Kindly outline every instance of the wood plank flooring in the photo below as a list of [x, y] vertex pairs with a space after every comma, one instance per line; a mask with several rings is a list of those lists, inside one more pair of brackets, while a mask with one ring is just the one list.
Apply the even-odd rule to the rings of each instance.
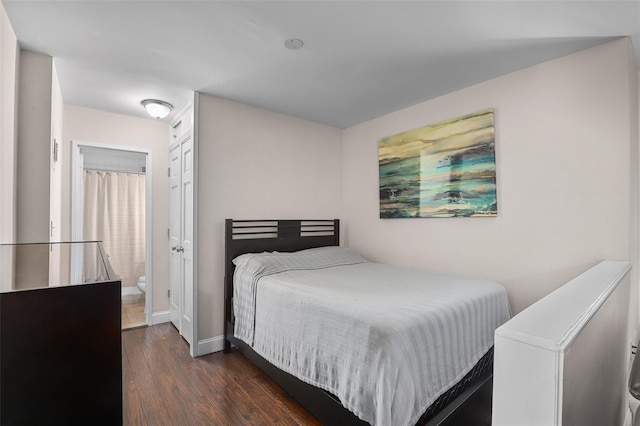
[[196, 358], [189, 356], [188, 346], [170, 323], [124, 331], [122, 335], [123, 349], [123, 425], [194, 425], [320, 425], [319, 421], [300, 405], [241, 354], [237, 352], [225, 355], [220, 352]]

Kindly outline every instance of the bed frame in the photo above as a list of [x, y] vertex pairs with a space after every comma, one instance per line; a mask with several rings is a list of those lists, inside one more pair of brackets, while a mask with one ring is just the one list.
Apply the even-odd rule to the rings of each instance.
[[[328, 392], [308, 384], [270, 364], [243, 341], [234, 337], [233, 288], [234, 258], [242, 254], [269, 251], [289, 252], [325, 246], [338, 246], [340, 241], [340, 219], [326, 220], [241, 220], [225, 219], [225, 291], [224, 352], [229, 353], [234, 346], [325, 425], [368, 425], [343, 406], [337, 398]], [[473, 425], [491, 425], [492, 373], [492, 351], [481, 360], [486, 364], [485, 368], [472, 371], [456, 386], [457, 390], [447, 397], [437, 400], [423, 416], [417, 424], [430, 426]]]

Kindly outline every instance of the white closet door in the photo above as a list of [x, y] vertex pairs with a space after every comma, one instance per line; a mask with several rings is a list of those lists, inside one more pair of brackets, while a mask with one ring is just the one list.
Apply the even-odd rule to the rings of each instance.
[[181, 220], [182, 224], [181, 235], [181, 270], [182, 276], [181, 285], [182, 289], [180, 298], [181, 300], [181, 317], [180, 332], [188, 343], [193, 344], [193, 299], [194, 280], [193, 273], [194, 269], [193, 260], [194, 201], [193, 172], [194, 159], [193, 150], [193, 141], [190, 135], [181, 144], [181, 176], [182, 216]]
[[195, 289], [195, 253], [196, 249], [195, 232], [195, 185], [197, 177], [195, 173], [196, 162], [194, 146], [194, 104], [185, 107], [171, 126], [170, 133], [169, 158], [169, 174], [170, 188], [169, 201], [170, 205], [169, 224], [170, 253], [169, 274], [169, 290], [170, 319], [179, 332], [190, 345], [191, 356], [197, 356], [197, 342], [196, 317], [197, 310]]
[[180, 307], [182, 266], [180, 247], [181, 237], [181, 216], [182, 208], [181, 179], [182, 175], [181, 168], [182, 159], [181, 152], [181, 145], [178, 142], [170, 147], [169, 156], [169, 178], [170, 184], [169, 205], [169, 220], [170, 224], [169, 233], [170, 252], [169, 277], [169, 292], [170, 320], [180, 333], [182, 328], [180, 323], [181, 311]]
[[192, 119], [193, 109], [189, 107], [179, 118], [171, 128], [171, 136], [172, 142], [169, 148], [170, 206], [170, 265], [169, 280], [170, 296], [169, 300], [170, 310], [170, 319], [184, 339], [191, 345], [192, 355], [195, 353], [194, 348], [194, 218], [194, 167], [195, 163], [193, 137], [193, 123]]

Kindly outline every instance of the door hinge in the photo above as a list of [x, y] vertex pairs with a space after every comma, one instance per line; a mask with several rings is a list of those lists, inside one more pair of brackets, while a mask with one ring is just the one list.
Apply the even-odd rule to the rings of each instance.
[[168, 171], [168, 177], [172, 176], [171, 175], [171, 169], [169, 166]]
[[168, 294], [168, 298], [170, 298], [171, 289], [170, 291], [170, 288], [167, 292]]
[[170, 239], [170, 228], [168, 228], [167, 235], [168, 239]]

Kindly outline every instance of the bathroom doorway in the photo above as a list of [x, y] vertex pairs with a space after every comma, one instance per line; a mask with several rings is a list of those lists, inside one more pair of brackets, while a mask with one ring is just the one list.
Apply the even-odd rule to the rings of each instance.
[[113, 268], [122, 281], [122, 330], [148, 325], [151, 308], [150, 286], [151, 256], [150, 231], [151, 227], [150, 160], [150, 152], [133, 148], [114, 147], [80, 142], [73, 142], [74, 159], [72, 179], [73, 193], [72, 207], [74, 239], [102, 241], [103, 247]]

